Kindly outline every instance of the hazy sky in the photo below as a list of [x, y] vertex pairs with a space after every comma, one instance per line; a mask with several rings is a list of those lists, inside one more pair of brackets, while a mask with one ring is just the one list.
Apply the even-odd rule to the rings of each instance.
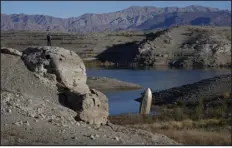
[[17, 1], [6, 1], [2, 2], [1, 0], [1, 13], [10, 14], [18, 13], [31, 14], [41, 14], [64, 18], [71, 17], [76, 17], [86, 13], [105, 13], [117, 11], [127, 8], [131, 6], [148, 6], [165, 7], [172, 6], [183, 7], [191, 5], [198, 5], [223, 9], [231, 10], [231, 2], [229, 1], [120, 1], [94, 1], [90, 2], [78, 1], [66, 1], [68, 2], [62, 1]]

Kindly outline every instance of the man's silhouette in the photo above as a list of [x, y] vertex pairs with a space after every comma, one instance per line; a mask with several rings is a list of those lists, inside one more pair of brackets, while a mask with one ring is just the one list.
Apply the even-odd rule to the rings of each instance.
[[49, 34], [47, 34], [47, 46], [51, 46], [51, 35]]

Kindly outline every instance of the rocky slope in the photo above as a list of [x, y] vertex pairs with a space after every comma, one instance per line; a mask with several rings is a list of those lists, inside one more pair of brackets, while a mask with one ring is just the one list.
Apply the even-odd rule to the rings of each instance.
[[[181, 101], [182, 102], [186, 103], [193, 104], [197, 103], [200, 99], [204, 99], [207, 101], [211, 101], [209, 102], [214, 103], [216, 102], [218, 106], [220, 102], [220, 96], [224, 95], [226, 93], [231, 93], [231, 74], [227, 74], [229, 75], [224, 75], [215, 77], [208, 79], [202, 80], [198, 82], [191, 84], [184, 85], [179, 87], [176, 87], [161, 91], [157, 92], [153, 92], [153, 104], [155, 105], [174, 104]], [[137, 101], [141, 101], [141, 98], [138, 98]]]
[[178, 143], [162, 135], [154, 134], [140, 130], [127, 128], [111, 124], [107, 121], [108, 113], [108, 101], [104, 94], [94, 89], [90, 89], [86, 83], [86, 75], [84, 66], [78, 55], [66, 49], [55, 47], [30, 47], [22, 53], [18, 55], [19, 51], [5, 48], [1, 52], [1, 144], [4, 145], [108, 145], [133, 144], [137, 145], [174, 144]]
[[[149, 66], [164, 66], [187, 67], [218, 67], [222, 66], [226, 67], [231, 66], [231, 28], [229, 27], [192, 26], [174, 26], [167, 29], [147, 31], [131, 31], [109, 32], [81, 34], [67, 33], [52, 33], [53, 38], [52, 45], [58, 46], [72, 50], [80, 55], [82, 59], [96, 59], [102, 63], [100, 64], [125, 66], [136, 64], [134, 65]], [[42, 46], [46, 44], [46, 32], [39, 32], [19, 31], [13, 32], [10, 31], [1, 33], [1, 45], [12, 48], [16, 48], [22, 51], [29, 46], [35, 45], [36, 46]]]
[[231, 28], [198, 27], [188, 26], [177, 27], [179, 26], [160, 31], [153, 34], [144, 42], [142, 42], [138, 48], [138, 53], [135, 59], [135, 61], [143, 65], [151, 66], [162, 65], [167, 65], [179, 67], [202, 67], [206, 66], [208, 67], [231, 66]]
[[110, 13], [100, 14], [85, 14], [81, 16], [64, 19], [50, 16], [42, 15], [11, 14], [11, 15], [1, 14], [1, 30], [36, 30], [45, 31], [48, 29], [52, 31], [79, 32], [90, 32], [124, 30], [140, 30], [160, 28], [164, 28], [169, 27], [173, 25], [202, 25], [225, 26], [231, 26], [231, 12], [227, 10], [220, 10], [215, 8], [211, 8], [192, 5], [194, 6], [183, 7], [185, 8], [171, 7], [160, 8], [156, 7], [130, 7], [126, 9], [119, 11]]
[[116, 45], [104, 51], [97, 56], [99, 60], [103, 62], [107, 61], [120, 64], [132, 64], [144, 66], [163, 66], [186, 67], [218, 67], [222, 66], [227, 67], [231, 66], [231, 28], [227, 27], [214, 27], [192, 26], [175, 26], [167, 29], [154, 31], [146, 34], [146, 38], [140, 42], [136, 42], [119, 45]]

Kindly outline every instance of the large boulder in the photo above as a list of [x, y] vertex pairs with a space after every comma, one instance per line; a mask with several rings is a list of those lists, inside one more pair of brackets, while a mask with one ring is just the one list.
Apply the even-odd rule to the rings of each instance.
[[30, 47], [26, 49], [23, 53], [22, 57], [26, 65], [30, 70], [39, 74], [43, 76], [46, 76], [47, 72], [49, 74], [55, 74], [57, 81], [67, 88], [72, 89], [81, 94], [89, 93], [89, 89], [86, 83], [87, 79], [86, 70], [83, 62], [79, 56], [74, 52], [63, 48], [57, 47], [41, 46], [43, 47]]
[[106, 124], [108, 115], [109, 115], [108, 108], [108, 100], [104, 94], [96, 90], [92, 89], [90, 90], [86, 82], [87, 81], [86, 70], [83, 62], [77, 54], [72, 51], [67, 50], [63, 48], [57, 47], [52, 47], [44, 46], [42, 47], [30, 47], [26, 49], [23, 53], [22, 58], [24, 61], [26, 66], [32, 71], [41, 77], [46, 78], [52, 75], [56, 77], [57, 84], [59, 93], [59, 99], [60, 103], [72, 109], [77, 112], [77, 119], [87, 122], [87, 123], [97, 125]]
[[81, 120], [87, 122], [87, 123], [99, 126], [103, 124], [106, 124], [109, 113], [108, 110], [108, 100], [106, 96], [102, 93], [94, 89], [91, 89], [90, 92], [83, 95], [81, 95], [75, 92], [68, 91], [64, 93], [60, 94], [62, 96], [64, 105], [68, 106], [73, 110], [77, 112], [77, 120]]
[[94, 89], [91, 89], [91, 93], [85, 95], [84, 97], [85, 97], [82, 104], [82, 111], [79, 115], [81, 120], [88, 122], [89, 124], [93, 124], [97, 125], [106, 124], [108, 115], [109, 115], [108, 110], [108, 100], [106, 96], [102, 93]]

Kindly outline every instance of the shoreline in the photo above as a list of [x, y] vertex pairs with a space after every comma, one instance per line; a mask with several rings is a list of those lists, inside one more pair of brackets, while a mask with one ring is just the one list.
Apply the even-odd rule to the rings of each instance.
[[[232, 68], [230, 67], [198, 67], [173, 67], [166, 65], [147, 66], [132, 65], [128, 64], [127, 65], [111, 64], [104, 64], [102, 61], [102, 63], [96, 60], [91, 61], [83, 61], [87, 69], [101, 68], [108, 69], [130, 69], [147, 70], [151, 69], [164, 70], [170, 69], [179, 70], [228, 70]], [[95, 62], [96, 61], [96, 64]], [[91, 63], [92, 62], [94, 63]]]
[[87, 84], [90, 88], [95, 89], [102, 91], [113, 90], [122, 90], [120, 91], [126, 90], [130, 90], [139, 89], [143, 88], [143, 87], [137, 84], [132, 83], [128, 82], [126, 82], [115, 79], [104, 77], [88, 77], [87, 80]]
[[[218, 95], [222, 95], [224, 93], [231, 92], [231, 74], [226, 74], [228, 75], [224, 75], [213, 77], [214, 78], [204, 79], [202, 80], [197, 82], [185, 85], [183, 85], [179, 87], [174, 87], [169, 89], [156, 92], [153, 92], [153, 105], [162, 105], [175, 104], [179, 101], [191, 104], [196, 102], [203, 98], [208, 100], [213, 99], [214, 99], [214, 97]], [[139, 102], [141, 101], [141, 97], [138, 98], [134, 100]]]

